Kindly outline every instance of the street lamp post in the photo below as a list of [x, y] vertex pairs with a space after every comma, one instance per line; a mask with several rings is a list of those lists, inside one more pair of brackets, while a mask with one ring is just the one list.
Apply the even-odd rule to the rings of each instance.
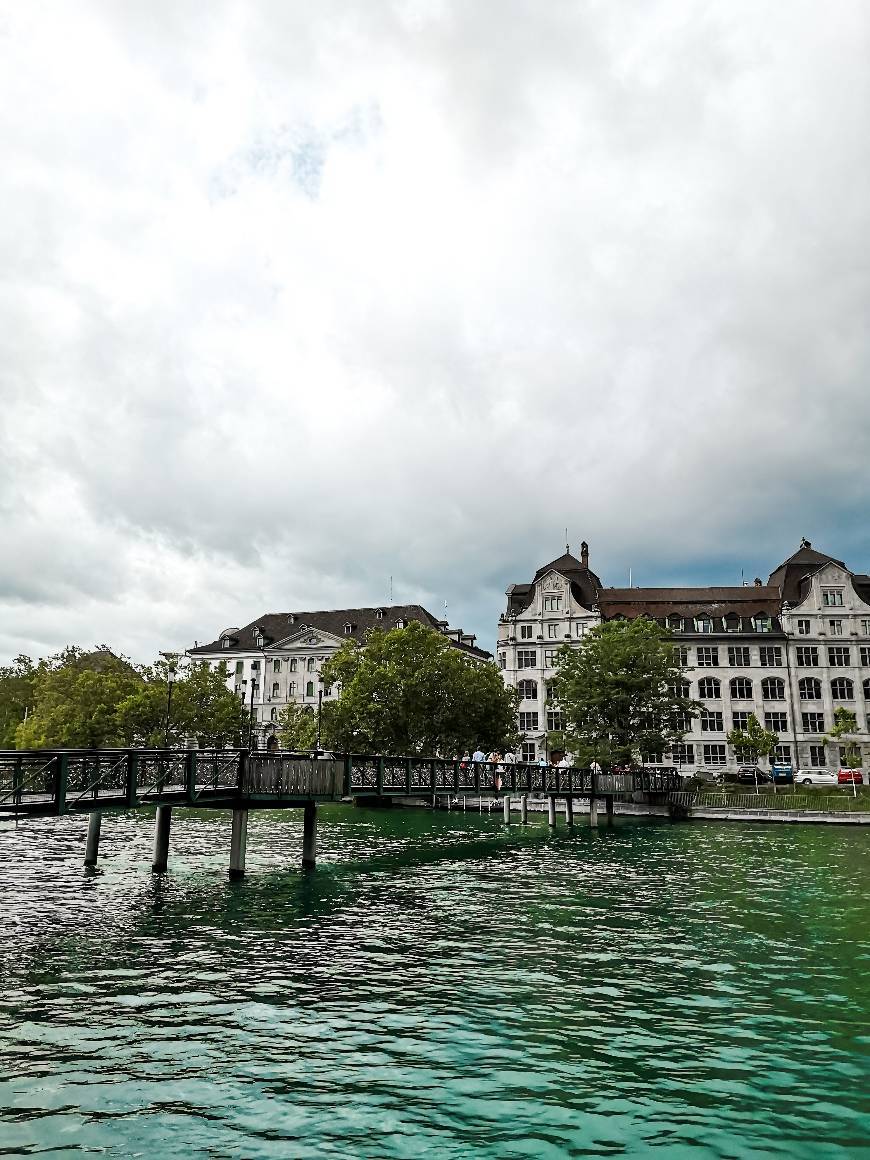
[[322, 676], [318, 675], [318, 681], [319, 685], [318, 692], [317, 722], [316, 735], [316, 751], [319, 755], [321, 747], [321, 731], [322, 711], [323, 685]]
[[181, 654], [176, 652], [161, 652], [160, 656], [167, 662], [167, 697], [164, 734], [164, 747], [169, 749], [170, 735], [172, 692], [178, 660]]

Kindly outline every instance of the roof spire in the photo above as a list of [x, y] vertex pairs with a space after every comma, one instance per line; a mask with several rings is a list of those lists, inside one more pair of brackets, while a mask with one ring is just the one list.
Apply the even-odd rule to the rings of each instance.
[[570, 546], [568, 540], [568, 530], [567, 526], [565, 530], [566, 548], [566, 554], [570, 555]]

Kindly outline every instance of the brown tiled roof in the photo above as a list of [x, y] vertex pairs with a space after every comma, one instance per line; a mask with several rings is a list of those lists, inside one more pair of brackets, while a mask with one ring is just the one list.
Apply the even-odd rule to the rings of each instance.
[[780, 608], [780, 590], [773, 586], [742, 586], [738, 587], [602, 589], [598, 594], [598, 605], [604, 620], [622, 617], [629, 619], [645, 616], [662, 621], [674, 615], [689, 619], [705, 614], [714, 620], [714, 629], [721, 628], [716, 623], [726, 617], [738, 617], [744, 622], [744, 631], [752, 629], [745, 623], [758, 613], [769, 616], [777, 627]]
[[848, 571], [845, 563], [826, 554], [815, 551], [809, 542], [804, 540], [798, 550], [771, 573], [768, 584], [779, 586], [782, 592], [782, 600], [792, 604], [799, 603], [806, 594], [806, 579], [828, 563], [834, 563]]
[[515, 584], [509, 590], [509, 607], [511, 612], [521, 612], [528, 606], [534, 588], [534, 584], [550, 571], [556, 571], [570, 582], [573, 596], [583, 607], [590, 607], [595, 601], [596, 590], [601, 586], [601, 579], [572, 554], [566, 552], [562, 556], [543, 566], [536, 571], [533, 581], [529, 584]]
[[[229, 648], [222, 648], [221, 637], [209, 644], [188, 649], [190, 656], [219, 652], [224, 655], [240, 652], [249, 652], [256, 647], [257, 629], [263, 634], [265, 648], [307, 629], [321, 630], [341, 639], [355, 639], [362, 642], [370, 630], [377, 628], [388, 630], [395, 627], [398, 620], [417, 621], [431, 628], [439, 628], [439, 622], [421, 605], [385, 606], [380, 607], [264, 614], [244, 627], [226, 634], [232, 639]], [[492, 654], [474, 646], [450, 640], [452, 644], [468, 654], [483, 659], [490, 659]], [[345, 631], [346, 624], [351, 626], [350, 633]]]

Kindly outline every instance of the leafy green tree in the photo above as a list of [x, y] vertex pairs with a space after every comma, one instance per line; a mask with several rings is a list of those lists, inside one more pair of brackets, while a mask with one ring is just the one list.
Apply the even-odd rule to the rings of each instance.
[[857, 714], [853, 711], [841, 706], [836, 709], [834, 715], [834, 724], [829, 733], [829, 738], [837, 742], [845, 741], [845, 752], [844, 767], [850, 769], [857, 769], [861, 767], [862, 761], [860, 744], [855, 736], [858, 732]]
[[34, 698], [34, 685], [36, 671], [31, 658], [19, 654], [10, 666], [0, 667], [0, 748], [14, 748], [17, 727], [22, 723], [32, 707]]
[[16, 730], [15, 739], [17, 748], [95, 748], [120, 745], [123, 739], [117, 715], [117, 707], [122, 700], [141, 687], [143, 678], [129, 662], [113, 653], [105, 646], [90, 652], [71, 646], [54, 656], [39, 662], [33, 676], [33, 709]]
[[736, 728], [731, 730], [726, 737], [727, 742], [735, 748], [745, 751], [750, 755], [753, 762], [760, 758], [771, 760], [780, 739], [776, 733], [762, 727], [755, 714], [751, 712], [749, 716], [746, 731]]
[[444, 635], [415, 621], [403, 629], [372, 632], [362, 647], [347, 641], [323, 667], [323, 684], [340, 686], [340, 698], [329, 705], [329, 745], [342, 751], [454, 755], [479, 744], [484, 749], [516, 747], [516, 693], [506, 688], [494, 663], [477, 661], [452, 645]]
[[595, 760], [604, 766], [632, 763], [644, 753], [659, 753], [667, 750], [684, 736], [690, 719], [700, 706], [683, 693], [684, 671], [677, 663], [669, 634], [653, 620], [643, 618], [607, 621], [592, 628], [578, 647], [562, 646], [557, 653], [553, 695], [563, 714], [566, 742], [577, 764], [587, 764]]
[[[279, 714], [277, 731], [280, 742], [283, 748], [299, 752], [309, 751], [314, 748], [316, 737], [316, 716], [311, 706], [292, 702], [283, 707]], [[320, 741], [325, 745], [323, 736]]]
[[[246, 706], [226, 687], [227, 669], [223, 661], [215, 671], [207, 662], [175, 662], [162, 660], [144, 671], [145, 682], [117, 706], [117, 717], [124, 744], [149, 746], [178, 745], [193, 737], [201, 747], [221, 747], [227, 744], [239, 744], [247, 735], [249, 718]], [[172, 682], [171, 706], [169, 699], [169, 678]]]

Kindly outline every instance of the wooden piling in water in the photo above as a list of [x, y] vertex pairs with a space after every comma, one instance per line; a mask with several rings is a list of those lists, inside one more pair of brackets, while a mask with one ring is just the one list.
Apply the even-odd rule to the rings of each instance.
[[84, 865], [88, 867], [93, 867], [97, 866], [100, 839], [102, 811], [94, 809], [89, 816]]
[[241, 879], [245, 873], [246, 847], [248, 816], [248, 809], [233, 809], [232, 814], [232, 822], [229, 869], [229, 878], [234, 879]]
[[304, 805], [303, 816], [303, 839], [302, 862], [303, 868], [315, 868], [316, 862], [317, 842], [316, 838], [317, 824], [317, 806], [315, 802], [309, 802]]
[[521, 822], [522, 825], [528, 825], [528, 794], [523, 794], [520, 800]]
[[511, 820], [511, 804], [509, 796], [507, 794], [503, 799], [503, 816], [505, 825], [509, 825]]
[[556, 823], [556, 802], [555, 797], [551, 795], [548, 799], [548, 823], [551, 827], [555, 827]]
[[154, 853], [152, 867], [153, 873], [162, 873], [167, 870], [168, 860], [169, 841], [172, 811], [172, 805], [158, 805], [156, 811]]

